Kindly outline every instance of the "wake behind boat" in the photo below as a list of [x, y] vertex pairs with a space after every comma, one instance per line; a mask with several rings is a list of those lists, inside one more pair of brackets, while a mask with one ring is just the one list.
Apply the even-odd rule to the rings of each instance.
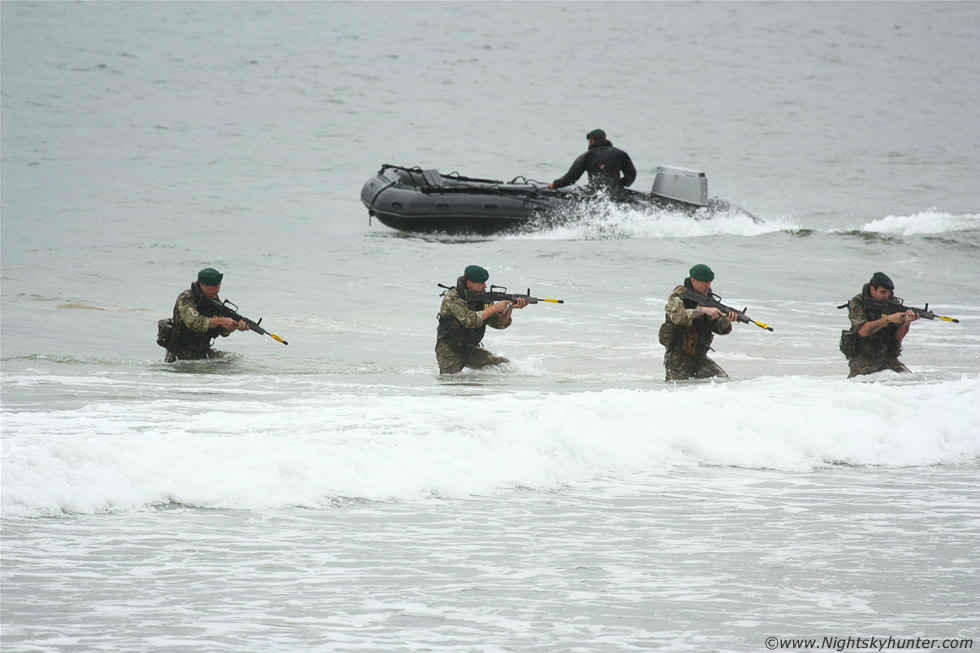
[[[455, 173], [444, 174], [434, 170], [383, 164], [380, 170], [363, 185], [360, 196], [370, 215], [389, 227], [408, 232], [461, 234], [466, 233], [489, 234], [526, 228], [543, 228], [581, 217], [581, 211], [598, 197], [580, 187], [549, 189], [546, 184], [519, 176], [508, 182], [468, 177]], [[612, 201], [623, 206], [640, 210], [670, 210], [686, 212], [696, 219], [707, 219], [719, 213], [735, 210], [756, 220], [754, 216], [718, 198], [708, 198], [707, 179], [703, 172], [681, 168], [661, 166], [657, 170], [652, 189], [649, 193], [626, 189]]]

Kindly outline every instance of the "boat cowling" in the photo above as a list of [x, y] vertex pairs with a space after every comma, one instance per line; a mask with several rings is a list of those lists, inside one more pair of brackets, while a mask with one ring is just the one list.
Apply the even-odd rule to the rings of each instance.
[[699, 207], [708, 206], [708, 193], [706, 176], [704, 172], [689, 169], [663, 166], [658, 166], [652, 189], [652, 194], [667, 199]]

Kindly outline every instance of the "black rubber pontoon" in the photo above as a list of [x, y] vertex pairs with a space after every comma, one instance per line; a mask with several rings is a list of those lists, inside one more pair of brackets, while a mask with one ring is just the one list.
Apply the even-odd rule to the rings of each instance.
[[[362, 187], [361, 199], [371, 216], [391, 228], [412, 232], [470, 233], [489, 234], [526, 228], [544, 227], [567, 219], [576, 208], [597, 198], [578, 187], [550, 190], [545, 183], [518, 177], [509, 182], [460, 176], [458, 173], [442, 174], [437, 171], [384, 164]], [[710, 211], [732, 208], [726, 201], [707, 198], [707, 181], [704, 173], [680, 168], [659, 167], [651, 193], [627, 190], [613, 201], [633, 207], [680, 210], [693, 214], [703, 209]]]

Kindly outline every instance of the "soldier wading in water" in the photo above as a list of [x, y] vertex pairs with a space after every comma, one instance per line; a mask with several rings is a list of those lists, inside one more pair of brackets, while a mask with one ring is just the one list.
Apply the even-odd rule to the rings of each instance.
[[176, 300], [173, 312], [172, 329], [166, 347], [165, 362], [213, 358], [222, 353], [212, 349], [211, 344], [213, 339], [219, 336], [227, 336], [236, 330], [243, 331], [248, 330], [248, 325], [243, 321], [237, 321], [231, 318], [213, 316], [211, 311], [200, 306], [202, 296], [217, 301], [223, 275], [213, 268], [203, 268], [198, 274], [197, 281], [192, 283], [190, 289], [183, 291]]
[[902, 349], [902, 342], [908, 332], [911, 323], [920, 317], [911, 310], [883, 315], [881, 311], [871, 307], [873, 303], [888, 302], [893, 296], [894, 284], [888, 276], [881, 272], [876, 272], [858, 295], [854, 296], [848, 303], [848, 310], [852, 336], [849, 340], [846, 353], [849, 365], [849, 378], [873, 373], [888, 369], [901, 373], [910, 371], [899, 359]]
[[466, 367], [477, 369], [509, 362], [506, 358], [495, 355], [482, 347], [481, 343], [488, 325], [497, 329], [505, 329], [512, 324], [512, 308], [520, 309], [527, 305], [527, 299], [517, 298], [516, 302], [485, 303], [483, 299], [467, 299], [467, 292], [480, 293], [485, 292], [489, 273], [484, 268], [471, 264], [458, 279], [455, 287], [445, 292], [438, 316], [439, 321], [435, 351], [441, 374], [456, 374]]
[[684, 280], [683, 285], [676, 287], [668, 298], [665, 323], [660, 327], [659, 342], [666, 347], [664, 362], [667, 380], [700, 379], [714, 377], [728, 377], [724, 370], [707, 356], [714, 334], [725, 335], [731, 332], [736, 317], [734, 313], [725, 314], [717, 308], [699, 305], [694, 302], [682, 298], [685, 288], [689, 288], [702, 295], [709, 296], [714, 273], [707, 265], [697, 264], [689, 270], [690, 277]]

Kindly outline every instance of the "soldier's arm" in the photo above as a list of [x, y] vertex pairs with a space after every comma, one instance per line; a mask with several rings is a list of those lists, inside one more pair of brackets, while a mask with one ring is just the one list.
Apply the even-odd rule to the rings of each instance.
[[[511, 313], [509, 309], [496, 313], [486, 319], [487, 326], [497, 329], [506, 329], [511, 325], [512, 321]], [[494, 304], [495, 308], [499, 304]]]
[[848, 307], [849, 317], [853, 331], [861, 337], [867, 337], [876, 333], [889, 325], [889, 320], [887, 314], [874, 321], [867, 320], [866, 314], [862, 305], [856, 299], [852, 299], [849, 303]]
[[480, 327], [484, 323], [483, 311], [472, 311], [461, 298], [455, 297], [447, 297], [443, 301], [440, 314], [450, 316], [456, 319], [463, 327], [471, 329]]
[[195, 333], [206, 333], [210, 327], [210, 319], [200, 314], [191, 297], [183, 296], [178, 301], [177, 311], [180, 319], [189, 330]]
[[554, 180], [548, 187], [556, 189], [573, 184], [586, 172], [586, 158], [588, 153], [584, 153], [576, 158], [572, 165], [566, 174], [558, 179]]
[[712, 328], [714, 332], [720, 335], [726, 335], [732, 331], [732, 323], [726, 315], [722, 314], [712, 322]]
[[668, 301], [665, 307], [665, 311], [673, 324], [680, 326], [688, 326], [698, 317], [702, 314], [701, 307], [697, 307], [693, 309], [689, 309], [684, 306], [683, 300], [678, 296], [671, 296]]
[[637, 172], [633, 163], [629, 155], [625, 152], [623, 152], [622, 170], [623, 174], [622, 185], [625, 187], [631, 186], [635, 180], [637, 175]]
[[894, 336], [896, 341], [900, 343], [908, 333], [911, 322], [919, 317], [913, 313], [909, 312], [908, 314], [900, 314], [902, 318], [901, 326], [896, 329]]
[[221, 335], [227, 336], [238, 328], [239, 324], [231, 318], [217, 317], [208, 318], [200, 314], [192, 297], [188, 295], [178, 300], [178, 314], [181, 320], [191, 332], [202, 334], [213, 328], [223, 329]]

